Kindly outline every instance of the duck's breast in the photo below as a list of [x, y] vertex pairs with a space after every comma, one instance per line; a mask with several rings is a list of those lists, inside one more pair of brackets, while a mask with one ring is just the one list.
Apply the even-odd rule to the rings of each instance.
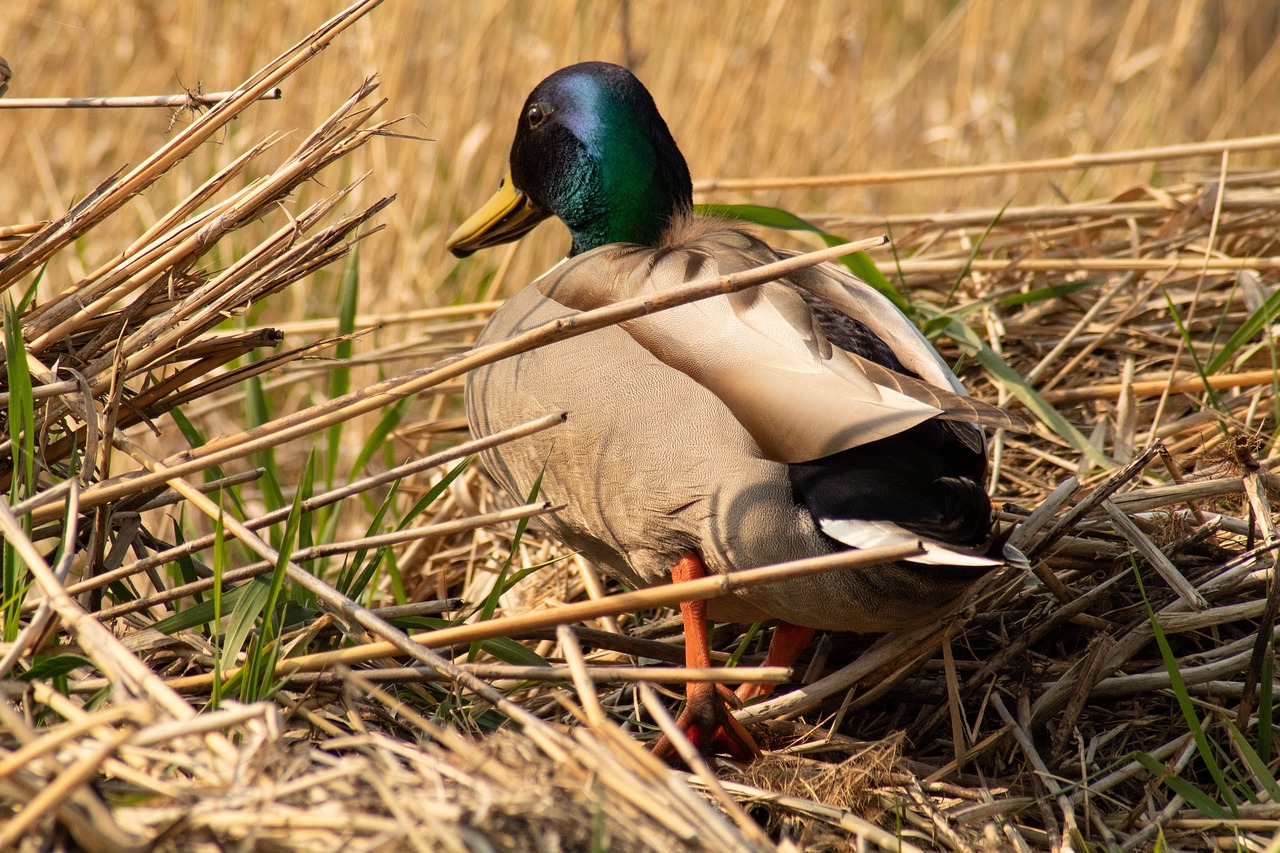
[[[654, 357], [622, 330], [612, 326], [547, 346], [472, 371], [466, 382], [466, 411], [473, 434], [484, 435], [557, 411], [569, 413], [565, 424], [482, 453], [486, 469], [515, 499], [526, 499], [541, 475], [541, 498], [566, 507], [549, 518], [554, 534], [632, 586], [665, 582], [675, 561], [685, 553], [699, 552], [710, 570], [721, 572], [811, 555], [824, 546], [810, 516], [793, 502], [785, 465], [762, 458], [750, 436], [713, 393]], [[575, 312], [546, 298], [532, 285], [502, 305], [480, 337], [481, 344], [503, 339]]]

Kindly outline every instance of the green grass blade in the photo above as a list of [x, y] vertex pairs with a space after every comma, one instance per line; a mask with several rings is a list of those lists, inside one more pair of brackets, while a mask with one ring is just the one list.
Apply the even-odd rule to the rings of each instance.
[[[337, 320], [339, 337], [354, 333], [357, 313], [360, 281], [358, 260], [359, 250], [358, 244], [347, 257], [339, 283]], [[334, 359], [337, 365], [330, 375], [329, 384], [329, 399], [335, 399], [347, 394], [351, 385], [351, 370], [349, 365], [354, 349], [354, 341], [344, 340], [335, 346]], [[341, 439], [345, 423], [337, 423], [327, 429], [326, 477], [325, 482], [328, 489], [333, 487], [342, 443]]]
[[[313, 497], [313, 485], [317, 479], [320, 461], [313, 451], [308, 456], [307, 460], [302, 469], [302, 476], [295, 489], [295, 503], [304, 503]], [[311, 513], [302, 513], [299, 519], [295, 540], [294, 549], [304, 549], [312, 547], [316, 542], [315, 533], [316, 517]], [[305, 593], [300, 588], [298, 593]], [[310, 595], [306, 594], [309, 600]]]
[[[270, 585], [264, 578], [258, 577], [223, 595], [222, 606], [231, 608], [226, 631], [223, 637], [223, 661], [228, 664], [237, 660], [250, 634], [270, 596]], [[207, 615], [203, 622], [213, 619], [214, 611], [211, 601], [207, 603]], [[185, 610], [183, 614], [198, 610], [204, 610], [204, 606]], [[167, 627], [158, 623], [155, 627], [162, 630]]]
[[1230, 820], [1233, 815], [1202, 791], [1184, 779], [1170, 774], [1167, 767], [1148, 754], [1139, 752], [1134, 754], [1133, 758], [1158, 780], [1176, 794], [1182, 797], [1191, 805], [1210, 817], [1226, 820]]
[[356, 460], [351, 469], [350, 478], [355, 480], [372, 457], [386, 446], [388, 437], [400, 423], [411, 399], [405, 398], [386, 408], [379, 420], [364, 443]]
[[[1222, 409], [1220, 397], [1217, 392], [1208, 381], [1208, 374], [1197, 353], [1191, 336], [1183, 321], [1181, 315], [1168, 292], [1162, 289], [1169, 310], [1184, 344], [1184, 348], [1191, 358], [1195, 371], [1201, 380], [1211, 408], [1218, 410]], [[1225, 431], [1225, 426], [1219, 427]]]
[[485, 653], [508, 664], [524, 666], [538, 666], [549, 667], [550, 663], [532, 650], [519, 642], [506, 637], [499, 637], [481, 642], [481, 647]]
[[[213, 586], [211, 592], [214, 625], [220, 627], [223, 613], [223, 598], [222, 594], [223, 578], [228, 556], [228, 543], [225, 538], [225, 518], [222, 501], [219, 499], [219, 511], [214, 523], [213, 564]], [[213, 682], [211, 688], [211, 707], [215, 710], [220, 707], [222, 697], [224, 662], [221, 631], [216, 630], [212, 632], [213, 660]]]
[[997, 353], [969, 326], [952, 317], [943, 327], [944, 332], [965, 351], [969, 353], [1011, 394], [1021, 402], [1054, 432], [1068, 442], [1097, 466], [1105, 468], [1111, 466], [1111, 461], [1053, 407], [1048, 403]]
[[[498, 605], [500, 596], [506, 592], [508, 588], [506, 580], [519, 545], [524, 533], [527, 529], [528, 519], [521, 519], [517, 524], [511, 550], [489, 592], [482, 603], [480, 610], [480, 621], [486, 621], [494, 617]], [[535, 501], [540, 491], [544, 470], [535, 481], [526, 502], [531, 504]]]
[[[832, 234], [800, 217], [787, 211], [769, 206], [747, 204], [713, 205], [695, 205], [695, 211], [701, 215], [731, 219], [781, 230], [803, 231], [815, 234], [829, 247], [848, 242], [846, 238]], [[879, 269], [867, 253], [859, 252], [840, 259], [840, 263], [891, 301], [902, 313], [912, 316], [913, 310], [901, 293]]]
[[1274, 292], [1239, 326], [1222, 347], [1204, 366], [1205, 373], [1212, 375], [1224, 368], [1241, 348], [1269, 326], [1280, 312], [1280, 288]]
[[[528, 519], [521, 519], [517, 524], [510, 551], [499, 572], [479, 608], [479, 621], [486, 621], [492, 618], [498, 606], [500, 597], [508, 588], [506, 580], [528, 523]], [[532, 487], [526, 502], [531, 503], [537, 499], [545, 470], [545, 464]], [[480, 643], [473, 643], [469, 652], [468, 661], [474, 660], [481, 648]]]
[[[263, 495], [263, 501], [268, 511], [275, 511], [286, 504], [280, 484], [281, 480], [273, 448], [266, 448], [255, 453], [255, 463], [264, 469], [265, 473], [259, 482]], [[258, 427], [270, 421], [270, 409], [259, 377], [252, 377], [245, 381], [246, 400], [245, 405], [247, 426], [251, 429]], [[280, 543], [272, 542], [278, 550]]]
[[[192, 558], [190, 554], [181, 554], [174, 562], [174, 572], [177, 576], [178, 582], [184, 584], [196, 581], [199, 576]], [[172, 518], [172, 528], [175, 546], [181, 546], [186, 543], [182, 525], [177, 518]], [[200, 592], [195, 592], [191, 596], [193, 603], [199, 603], [202, 599]], [[175, 608], [181, 602], [175, 602]]]
[[9, 395], [8, 410], [8, 428], [12, 451], [15, 456], [14, 473], [11, 483], [11, 498], [30, 493], [34, 482], [34, 402], [26, 346], [17, 313], [6, 297], [3, 307], [4, 341]]
[[1234, 816], [1238, 816], [1238, 807], [1208, 738], [1203, 729], [1172, 650], [1161, 628], [1158, 617], [1146, 595], [1136, 560], [1131, 557], [1132, 569], [1146, 608], [1153, 635], [1170, 678], [1170, 687], [1174, 694], [1185, 721], [1191, 732], [1199, 754], [1214, 782], [1220, 796]]
[[969, 276], [973, 264], [991, 232], [1001, 220], [1005, 212], [1012, 202], [1009, 198], [986, 227], [978, 239], [973, 242], [964, 265], [953, 281], [944, 302], [944, 309], [950, 307], [955, 293], [965, 278]]
[[[526, 646], [509, 638], [499, 637], [478, 641], [481, 651], [501, 661], [515, 665], [538, 666], [551, 666], [548, 661]], [[438, 617], [409, 617], [391, 620], [396, 626], [410, 632], [436, 630], [450, 626], [454, 623]]]
[[458, 476], [464, 471], [474, 458], [473, 456], [467, 456], [461, 460], [444, 476], [421, 496], [409, 510], [397, 525], [396, 530], [404, 530], [441, 495]]
[[271, 695], [275, 668], [279, 655], [278, 639], [282, 630], [284, 615], [280, 603], [286, 577], [286, 570], [297, 545], [303, 522], [302, 506], [305, 495], [311, 491], [312, 483], [313, 459], [309, 458], [303, 468], [304, 476], [295, 493], [270, 579], [268, 593], [260, 613], [258, 631], [247, 653], [244, 674], [240, 684], [240, 701], [245, 702], [259, 701]]
[[39, 655], [34, 659], [31, 668], [17, 676], [17, 680], [24, 682], [47, 681], [64, 677], [76, 669], [83, 667], [87, 667], [96, 671], [97, 667], [88, 657], [71, 653], [61, 653], [50, 655]]
[[742, 656], [752, 647], [752, 641], [763, 631], [765, 623], [761, 622], [751, 623], [751, 625], [748, 630], [732, 651], [728, 660], [725, 665], [728, 668], [733, 668], [739, 666]]
[[[163, 633], [170, 634], [207, 625], [214, 625], [215, 633], [221, 628], [220, 623], [215, 623], [215, 609], [212, 597], [156, 622], [151, 625], [153, 629]], [[254, 583], [261, 585], [265, 583], [262, 578], [254, 578], [239, 586], [221, 593], [221, 616], [234, 615], [236, 609], [250, 592]], [[226, 644], [232, 636], [233, 627], [230, 620], [226, 630], [222, 635], [224, 646], [224, 659], [228, 658]]]
[[1083, 290], [1095, 287], [1102, 282], [1098, 279], [1083, 279], [1083, 280], [1053, 284], [1021, 293], [1012, 294], [995, 300], [994, 304], [1003, 307], [1013, 307], [1041, 302], [1046, 300], [1062, 298]]
[[[336, 588], [354, 600], [358, 600], [368, 582], [372, 577], [377, 565], [390, 550], [389, 548], [379, 548], [367, 566], [364, 564], [369, 550], [361, 547], [354, 552], [334, 584]], [[385, 499], [375, 512], [372, 521], [366, 526], [365, 535], [369, 537], [376, 535], [382, 531], [384, 520], [394, 506], [399, 493], [401, 481], [397, 479], [391, 486]]]
[[[12, 467], [9, 494], [11, 504], [30, 494], [34, 483], [34, 400], [25, 343], [17, 314], [7, 297], [3, 304], [3, 332], [9, 399], [7, 410]], [[14, 642], [20, 630], [21, 606], [30, 587], [29, 569], [9, 540], [4, 537], [1, 570], [4, 617], [2, 636], [5, 642]], [[30, 520], [28, 516], [21, 519], [22, 528], [30, 533]]]
[[[404, 603], [405, 597], [403, 586], [394, 567], [394, 563], [388, 559], [395, 551], [389, 547], [378, 548], [374, 557], [367, 562], [368, 549], [358, 549], [339, 575], [335, 586], [350, 598], [357, 599], [368, 589], [380, 567], [387, 566], [393, 577], [393, 589], [398, 603]], [[466, 457], [460, 461], [420, 497], [395, 525], [396, 530], [406, 529], [430, 506], [469, 465], [473, 457]], [[380, 532], [385, 517], [394, 506], [400, 484], [397, 480], [392, 486], [386, 498], [375, 513], [373, 519], [366, 529], [366, 535], [372, 536]]]
[[408, 596], [403, 576], [400, 570], [395, 550], [389, 548], [383, 561], [386, 571], [394, 604], [403, 604], [408, 602]]
[[16, 316], [22, 316], [28, 311], [36, 296], [40, 282], [42, 281], [48, 266], [48, 261], [40, 267], [30, 284], [24, 292], [15, 310]]
[[[207, 439], [178, 408], [174, 408], [168, 413], [181, 434], [190, 447], [194, 449], [202, 447], [207, 443]], [[202, 470], [203, 477], [205, 482], [211, 482], [221, 479], [226, 476], [221, 466], [210, 466]], [[226, 492], [233, 500], [243, 516], [244, 509], [237, 490], [233, 489]]]
[[29, 572], [26, 565], [8, 538], [3, 540], [3, 602], [4, 622], [2, 636], [5, 642], [11, 643], [15, 641], [20, 630], [22, 605], [31, 586]]
[[1249, 768], [1252, 774], [1263, 787], [1272, 802], [1280, 802], [1280, 784], [1277, 780], [1267, 764], [1249, 742], [1242, 732], [1231, 722], [1227, 720], [1228, 731], [1232, 739]]
[[175, 408], [169, 413], [188, 445], [194, 449], [201, 447], [207, 443], [206, 438], [179, 409]]

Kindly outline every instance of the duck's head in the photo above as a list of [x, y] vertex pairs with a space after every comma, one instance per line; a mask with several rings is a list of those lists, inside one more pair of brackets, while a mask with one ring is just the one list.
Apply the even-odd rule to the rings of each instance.
[[507, 173], [495, 195], [450, 236], [447, 246], [456, 256], [464, 257], [477, 250], [518, 239], [552, 214], [569, 227], [573, 240], [570, 256], [610, 243], [626, 242], [655, 245], [673, 219], [688, 213], [692, 207], [691, 179], [686, 164], [649, 92], [628, 69], [604, 62], [586, 62], [563, 68], [542, 81], [528, 97], [520, 115]]

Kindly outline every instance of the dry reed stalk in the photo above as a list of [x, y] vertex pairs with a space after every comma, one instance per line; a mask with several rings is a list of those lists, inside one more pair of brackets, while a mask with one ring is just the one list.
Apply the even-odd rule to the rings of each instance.
[[[590, 778], [610, 791], [611, 816], [615, 821], [624, 816], [620, 827], [633, 828], [645, 842], [639, 849], [657, 849], [657, 837], [675, 838], [685, 845], [695, 844], [710, 850], [769, 849], [750, 845], [745, 848], [716, 812], [707, 808], [690, 790], [643, 752], [634, 753], [634, 742], [606, 725], [596, 734], [582, 730], [575, 745], [553, 733], [545, 733], [552, 739], [539, 741], [547, 757], [555, 761], [556, 774], [551, 781], [558, 788], [563, 785], [581, 786]], [[494, 758], [503, 759], [501, 753], [487, 759], [483, 757], [486, 747], [470, 744], [456, 734], [436, 725], [363, 678], [359, 673], [351, 672], [352, 682], [435, 736], [452, 751], [479, 767], [488, 766], [484, 779], [472, 777], [466, 783], [504, 790], [529, 791], [527, 772], [537, 766], [536, 759], [520, 758], [525, 773], [494, 772]], [[532, 810], [524, 818], [536, 820], [539, 816]], [[639, 815], [648, 815], [646, 820], [638, 820]]]
[[[77, 788], [88, 783], [90, 779], [97, 775], [106, 759], [135, 734], [132, 725], [124, 725], [115, 729], [106, 742], [99, 744], [96, 750], [82, 757], [49, 784], [34, 792], [20, 812], [9, 820], [0, 831], [0, 845], [9, 848], [30, 831], [32, 825], [47, 813], [54, 810]], [[97, 849], [110, 850], [135, 849], [131, 846], [123, 848], [110, 843], [103, 843], [109, 836], [99, 833]]]
[[934, 180], [952, 180], [1025, 173], [1080, 170], [1101, 167], [1191, 158], [1237, 151], [1273, 150], [1280, 147], [1280, 135], [1272, 135], [1122, 151], [1083, 153], [1069, 156], [1017, 162], [985, 164], [981, 165], [820, 176], [736, 179], [722, 178], [695, 182], [695, 191], [709, 192], [719, 190], [753, 191], [771, 189], [811, 188], [867, 185]]
[[[471, 442], [465, 442], [447, 450], [356, 481], [334, 490], [313, 496], [302, 503], [300, 511], [308, 513], [369, 490], [384, 486], [401, 478], [460, 459], [465, 456], [542, 430], [563, 422], [563, 415], [551, 415]], [[95, 589], [208, 547], [215, 541], [213, 535], [207, 535], [106, 573], [70, 586], [69, 592], [77, 594]], [[286, 520], [289, 511], [283, 509], [246, 521], [248, 530], [256, 530]], [[39, 503], [29, 503], [13, 508], [18, 515], [29, 514]], [[45, 503], [58, 499], [57, 492], [45, 492]], [[234, 486], [235, 479], [221, 481]], [[212, 491], [207, 485], [201, 491]]]
[[[391, 314], [359, 314], [353, 319], [356, 330], [377, 329], [404, 324], [420, 324], [428, 321], [462, 317], [487, 316], [501, 306], [501, 300], [480, 303], [432, 308], [425, 308]], [[284, 334], [331, 332], [337, 324], [337, 318], [322, 319], [279, 323], [272, 324], [274, 328]]]
[[[683, 684], [688, 682], [727, 684], [783, 684], [792, 676], [789, 669], [781, 667], [720, 667], [704, 668], [648, 666], [638, 667], [590, 664], [581, 676], [596, 684]], [[502, 682], [536, 681], [543, 682], [571, 682], [575, 676], [573, 672], [563, 666], [525, 666], [494, 664], [463, 664], [464, 670], [485, 681]], [[448, 680], [439, 673], [424, 667], [388, 667], [358, 670], [371, 683], [393, 683], [443, 681]], [[294, 672], [287, 677], [289, 682], [301, 685], [339, 683], [343, 678], [341, 672], [321, 672]], [[72, 689], [82, 692], [101, 689], [105, 683], [95, 680], [76, 684]]]
[[[731, 575], [719, 575], [564, 605], [545, 611], [509, 616], [482, 622], [452, 626], [412, 635], [408, 640], [428, 649], [440, 649], [562, 624], [572, 624], [606, 615], [614, 615], [676, 604], [691, 600], [705, 600], [728, 594], [735, 590], [881, 563], [916, 555], [922, 550], [913, 543], [832, 554], [737, 572]], [[337, 651], [294, 657], [281, 661], [276, 670], [280, 675], [372, 661], [406, 651], [403, 642], [388, 641], [351, 647]], [[180, 690], [204, 690], [212, 681], [212, 676], [190, 676], [171, 681], [170, 686]], [[230, 677], [237, 671], [229, 669], [223, 676]]]
[[[72, 838], [86, 849], [110, 851], [131, 851], [141, 849], [144, 839], [123, 830], [102, 801], [84, 785], [71, 788], [62, 802], [48, 804]], [[21, 778], [0, 779], [0, 790], [8, 798], [24, 804], [24, 821], [14, 821], [5, 825], [1, 831], [13, 841], [22, 838], [15, 831], [24, 823], [32, 823], [41, 816], [39, 804], [34, 809], [30, 804], [41, 797], [44, 781], [37, 767], [22, 767]], [[4, 718], [5, 728], [20, 738], [34, 739], [34, 733], [7, 707], [0, 706], [0, 717]], [[96, 726], [102, 737], [93, 744], [100, 751], [102, 741], [117, 737], [119, 733], [108, 727]], [[87, 764], [95, 759], [94, 755], [84, 759]], [[131, 721], [125, 730], [132, 731]], [[104, 763], [109, 764], [115, 760], [108, 758]], [[27, 838], [37, 833], [27, 832]]]
[[674, 746], [685, 764], [692, 769], [694, 777], [710, 791], [716, 803], [732, 818], [744, 837], [767, 849], [770, 845], [768, 837], [763, 830], [737, 801], [731, 797], [709, 766], [706, 760], [689, 741], [687, 737], [653, 691], [646, 685], [641, 685], [639, 693], [646, 708], [658, 723], [659, 727]]
[[[68, 595], [57, 577], [48, 566], [7, 506], [0, 504], [0, 528], [6, 539], [19, 553], [49, 601], [52, 609], [112, 684], [134, 696], [150, 700], [158, 710], [177, 720], [189, 720], [195, 716], [195, 710], [159, 680], [155, 673], [124, 647], [119, 641]], [[224, 760], [233, 759], [235, 748], [218, 733], [205, 735], [204, 741], [210, 751]], [[73, 486], [71, 501], [74, 507], [76, 491]]]
[[[213, 105], [221, 101], [237, 96], [238, 92], [187, 92], [180, 95], [130, 96], [91, 98], [14, 98], [0, 99], [0, 109], [59, 109], [126, 108], [178, 108], [196, 112], [199, 108]], [[263, 92], [256, 100], [273, 101], [282, 99], [282, 90], [277, 87]]]
[[[349, 554], [360, 550], [385, 548], [422, 539], [449, 536], [498, 524], [535, 518], [552, 512], [556, 509], [545, 503], [474, 516], [466, 519], [416, 527], [344, 542], [333, 542], [296, 550], [292, 558], [299, 564], [339, 554]], [[216, 585], [213, 577], [170, 587], [164, 591], [97, 612], [97, 618], [107, 620], [144, 610], [169, 601], [181, 600], [211, 589]], [[275, 560], [265, 560], [235, 568], [222, 574], [222, 583], [228, 585], [270, 573], [275, 569]], [[113, 582], [141, 571], [132, 564], [94, 578], [86, 588], [98, 588], [104, 585], [103, 578], [108, 576]]]
[[1188, 607], [1194, 610], [1205, 610], [1209, 604], [1198, 591], [1183, 576], [1163, 552], [1146, 536], [1138, 525], [1123, 512], [1111, 500], [1102, 500], [1102, 506], [1115, 527], [1161, 576]]
[[1218, 390], [1270, 385], [1276, 381], [1276, 370], [1267, 369], [1198, 377], [1175, 378], [1127, 383], [1105, 383], [1097, 385], [1088, 385], [1046, 392], [1041, 396], [1052, 404], [1073, 403], [1094, 400], [1109, 400], [1125, 392], [1141, 397], [1200, 392], [1209, 389]]
[[1045, 272], [1059, 272], [1064, 273], [1088, 271], [1124, 272], [1131, 271], [1165, 273], [1179, 271], [1193, 271], [1203, 273], [1224, 273], [1245, 270], [1280, 271], [1280, 258], [1272, 257], [1205, 258], [1086, 258], [989, 260], [960, 258], [935, 260], [923, 259], [903, 259], [898, 265], [902, 274], [956, 274], [966, 272], [1012, 273], [1015, 269], [1030, 273]]
[[98, 188], [60, 220], [51, 224], [28, 240], [21, 249], [0, 260], [0, 289], [7, 289], [50, 257], [120, 208], [130, 198], [141, 192], [208, 139], [228, 122], [308, 61], [343, 31], [380, 4], [382, 0], [362, 0], [335, 16], [243, 84], [232, 98], [221, 101], [182, 131], [169, 143], [128, 173], [116, 177]]

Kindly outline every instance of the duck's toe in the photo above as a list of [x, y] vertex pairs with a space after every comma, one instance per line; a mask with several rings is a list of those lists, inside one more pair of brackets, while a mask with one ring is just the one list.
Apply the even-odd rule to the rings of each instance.
[[[696, 749], [704, 755], [722, 754], [743, 761], [752, 761], [761, 754], [753, 738], [729, 710], [729, 704], [738, 704], [735, 695], [722, 685], [706, 683], [692, 683], [688, 685], [685, 708], [676, 721], [677, 726]], [[683, 763], [673, 742], [664, 734], [654, 745], [653, 753], [664, 761], [674, 764]]]

